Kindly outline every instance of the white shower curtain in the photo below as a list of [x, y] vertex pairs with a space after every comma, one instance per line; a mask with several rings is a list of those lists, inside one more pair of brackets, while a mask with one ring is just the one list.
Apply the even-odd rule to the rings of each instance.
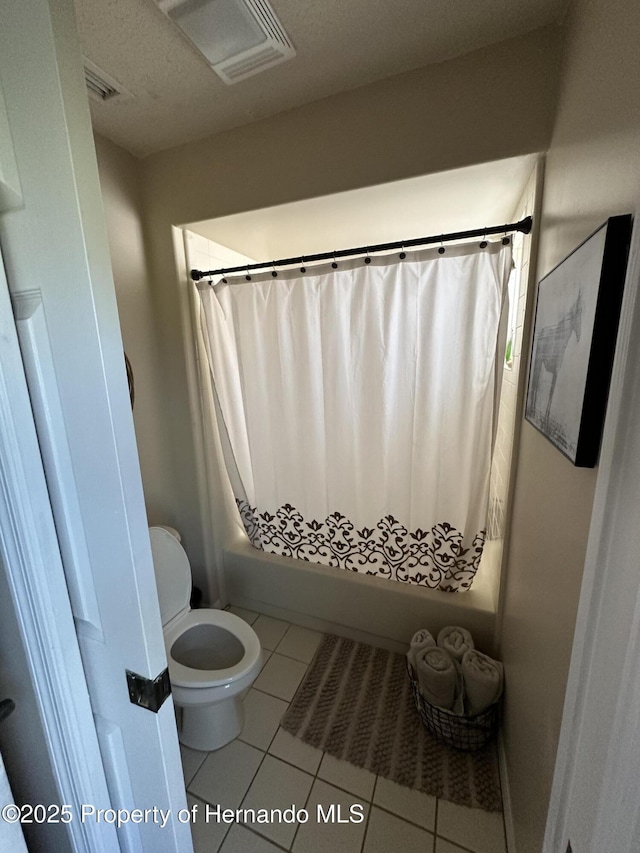
[[200, 281], [201, 323], [219, 408], [227, 468], [246, 531], [254, 546], [273, 553], [449, 591], [468, 588], [478, 567], [484, 545], [497, 374], [502, 368], [500, 333], [512, 249], [497, 241], [480, 250], [478, 244], [448, 247], [443, 255], [432, 249], [409, 254], [401, 262], [397, 255], [339, 262], [337, 270], [327, 266], [235, 279], [211, 285]]

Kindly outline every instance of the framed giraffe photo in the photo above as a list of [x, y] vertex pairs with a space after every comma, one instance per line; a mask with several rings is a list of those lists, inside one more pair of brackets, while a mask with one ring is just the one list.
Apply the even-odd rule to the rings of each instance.
[[632, 223], [631, 215], [610, 217], [605, 223], [539, 282], [525, 415], [526, 419], [553, 443], [577, 467], [594, 467], [598, 459], [616, 342]]

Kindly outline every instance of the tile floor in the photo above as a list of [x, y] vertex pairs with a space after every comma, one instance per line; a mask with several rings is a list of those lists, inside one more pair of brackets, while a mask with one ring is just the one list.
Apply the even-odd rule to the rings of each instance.
[[[244, 698], [246, 718], [243, 731], [236, 740], [216, 752], [203, 753], [181, 747], [188, 802], [199, 817], [193, 826], [195, 853], [276, 853], [283, 850], [295, 853], [446, 853], [506, 853], [502, 815], [462, 807], [403, 787], [308, 746], [279, 728], [279, 722], [301, 681], [322, 637], [319, 633], [236, 607], [228, 608], [251, 624], [261, 640], [265, 661], [261, 673]], [[303, 809], [309, 814], [308, 822], [226, 823], [212, 815], [206, 821], [206, 808], [219, 806], [223, 809]], [[349, 822], [349, 814], [360, 821]]]

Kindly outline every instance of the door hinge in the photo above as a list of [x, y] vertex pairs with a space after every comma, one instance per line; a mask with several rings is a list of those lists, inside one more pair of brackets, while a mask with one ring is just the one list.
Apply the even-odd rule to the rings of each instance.
[[167, 667], [154, 680], [128, 670], [126, 672], [127, 684], [131, 703], [156, 713], [170, 694], [171, 689]]

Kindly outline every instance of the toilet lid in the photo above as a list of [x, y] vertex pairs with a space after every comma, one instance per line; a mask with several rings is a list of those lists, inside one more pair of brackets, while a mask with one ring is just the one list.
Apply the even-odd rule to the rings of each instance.
[[186, 554], [180, 543], [165, 529], [158, 527], [150, 527], [149, 531], [162, 621], [163, 627], [175, 616], [188, 608], [192, 585], [190, 565]]

